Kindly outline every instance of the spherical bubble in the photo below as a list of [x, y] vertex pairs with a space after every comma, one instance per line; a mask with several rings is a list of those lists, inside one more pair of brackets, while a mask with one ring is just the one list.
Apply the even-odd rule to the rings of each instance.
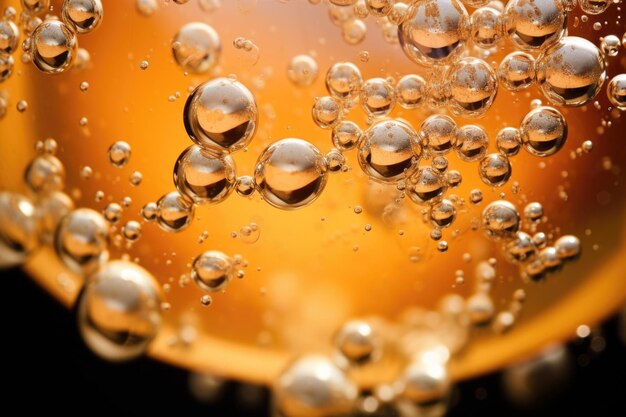
[[334, 146], [341, 151], [346, 151], [352, 149], [357, 145], [361, 138], [362, 132], [358, 125], [351, 121], [340, 121], [334, 128], [332, 134], [332, 141]]
[[549, 156], [559, 151], [565, 143], [568, 131], [566, 121], [562, 114], [554, 108], [542, 106], [532, 110], [525, 116], [520, 125], [520, 131], [523, 145], [527, 151], [533, 155], [541, 157]]
[[504, 13], [504, 19], [505, 29], [510, 39], [522, 49], [531, 50], [540, 49], [557, 41], [565, 34], [567, 16], [562, 0], [512, 0], [507, 3]]
[[50, 0], [21, 0], [21, 5], [23, 10], [29, 14], [36, 15], [40, 15], [45, 13], [49, 11], [50, 7]]
[[277, 208], [288, 210], [305, 207], [317, 199], [325, 187], [327, 179], [327, 166], [325, 158], [317, 148], [308, 142], [301, 139], [287, 138], [276, 142], [263, 151], [257, 162], [254, 175], [256, 187], [266, 202]]
[[405, 176], [406, 172], [412, 170], [415, 165], [416, 159], [420, 155], [419, 150], [420, 146], [417, 142], [417, 134], [410, 125], [399, 120], [383, 120], [375, 123], [367, 129], [358, 145], [358, 161], [362, 169], [371, 179], [382, 182], [393, 182]]
[[135, 263], [127, 261], [117, 260], [106, 263], [97, 273], [91, 275], [78, 301], [78, 325], [83, 340], [92, 351], [104, 359], [117, 362], [133, 359], [144, 353], [160, 328], [161, 320], [160, 308], [161, 304], [161, 296], [158, 283], [150, 273]]
[[483, 199], [483, 194], [481, 190], [479, 189], [472, 189], [469, 196], [471, 203], [475, 204], [479, 204]]
[[358, 390], [355, 384], [349, 380], [345, 373], [330, 360], [321, 356], [307, 356], [299, 359], [288, 366], [279, 377], [274, 388], [275, 406], [279, 415], [317, 417], [340, 415], [346, 415], [352, 412], [358, 394]]
[[355, 45], [361, 43], [365, 38], [367, 30], [367, 26], [363, 20], [359, 19], [352, 18], [342, 24], [341, 26], [343, 38], [346, 42], [351, 45]]
[[510, 202], [503, 200], [499, 200], [491, 203], [484, 208], [482, 215], [482, 223], [486, 236], [494, 240], [506, 240], [514, 238], [516, 233], [520, 227], [520, 215], [515, 206]]
[[[136, 0], [136, 3], [135, 3], [137, 11], [142, 15], [148, 17], [154, 14], [158, 7], [157, 0]], [[203, 3], [200, 1], [201, 8]]]
[[392, 8], [396, 0], [366, 0], [366, 4], [369, 12], [372, 16], [381, 17], [388, 15]]
[[446, 199], [444, 199], [439, 202], [432, 205], [430, 209], [430, 219], [432, 224], [437, 227], [445, 228], [450, 226], [454, 221], [456, 217], [456, 209], [453, 203]]
[[431, 167], [420, 167], [417, 172], [412, 175], [408, 178], [407, 189], [408, 195], [413, 202], [420, 204], [433, 204], [439, 201], [441, 201], [447, 189], [447, 183], [444, 176]]
[[173, 175], [175, 185], [178, 191], [196, 203], [218, 203], [226, 199], [234, 189], [236, 181], [235, 166], [234, 162], [230, 156], [221, 156], [210, 153], [196, 145], [192, 145], [180, 154], [176, 162]]
[[396, 85], [396, 102], [402, 107], [406, 109], [413, 109], [420, 106], [426, 94], [426, 83], [423, 77], [415, 74], [408, 74], [401, 78]]
[[600, 90], [606, 78], [605, 62], [601, 52], [594, 44], [583, 38], [568, 36], [544, 50], [536, 60], [536, 78], [546, 98], [555, 104], [567, 106], [581, 106], [592, 100]]
[[533, 84], [535, 76], [535, 61], [532, 55], [520, 51], [516, 51], [507, 55], [501, 62], [498, 69], [498, 78], [501, 84], [507, 89], [511, 91], [519, 91], [528, 88]]
[[122, 141], [117, 141], [110, 146], [108, 150], [108, 155], [109, 161], [111, 165], [117, 168], [121, 168], [125, 166], [128, 162], [130, 158], [131, 154], [131, 149], [130, 145], [126, 142]]
[[221, 42], [218, 34], [212, 27], [205, 23], [199, 22], [190, 22], [181, 27], [174, 37], [171, 47], [174, 58], [178, 65], [186, 71], [194, 73], [206, 73], [216, 66], [221, 53]]
[[447, 169], [449, 164], [447, 158], [443, 156], [439, 155], [434, 157], [433, 156], [431, 163], [432, 167], [439, 171], [440, 172], [445, 172]]
[[493, 301], [489, 295], [479, 291], [468, 298], [466, 306], [469, 318], [472, 324], [480, 326], [489, 323], [492, 319], [495, 312], [495, 307]]
[[542, 204], [538, 202], [531, 202], [526, 205], [524, 209], [524, 215], [527, 220], [531, 222], [537, 222], [543, 218], [544, 212]]
[[35, 157], [26, 168], [24, 174], [24, 179], [26, 184], [31, 191], [35, 193], [41, 193], [62, 190], [65, 184], [65, 169], [61, 161], [53, 155], [46, 154]]
[[104, 209], [102, 214], [107, 221], [111, 224], [115, 224], [120, 220], [123, 213], [123, 209], [121, 205], [117, 203], [109, 203]]
[[409, 5], [406, 3], [398, 1], [393, 4], [392, 8], [387, 16], [388, 19], [391, 24], [398, 26], [408, 17]]
[[626, 111], [626, 74], [619, 74], [612, 78], [608, 84], [607, 89], [607, 96], [610, 102], [620, 110]]
[[295, 86], [303, 87], [312, 85], [318, 77], [318, 65], [315, 59], [308, 55], [295, 55], [290, 62], [287, 73], [289, 79]]
[[76, 55], [78, 45], [76, 35], [72, 29], [63, 22], [56, 20], [47, 20], [37, 26], [32, 35], [32, 61], [38, 69], [45, 73], [60, 73], [69, 69]]
[[462, 175], [460, 171], [454, 170], [450, 170], [445, 173], [445, 177], [448, 184], [451, 188], [455, 188], [459, 186], [461, 184], [462, 180]]
[[192, 279], [201, 290], [212, 292], [220, 291], [225, 288], [231, 280], [233, 273], [233, 262], [224, 253], [217, 251], [207, 251], [196, 257], [193, 262], [191, 275]]
[[427, 118], [420, 126], [419, 133], [423, 143], [427, 144], [429, 150], [436, 154], [444, 154], [448, 152], [456, 145], [458, 130], [456, 123], [452, 118], [444, 115], [434, 115]]
[[79, 34], [91, 32], [100, 25], [103, 17], [103, 9], [101, 0], [64, 0], [61, 13], [63, 21], [69, 26], [74, 28]]
[[74, 202], [68, 195], [60, 191], [53, 191], [42, 194], [38, 199], [37, 204], [37, 214], [41, 227], [41, 240], [47, 243], [52, 243], [55, 231], [61, 219], [75, 208]]
[[16, 51], [18, 45], [19, 39], [19, 29], [12, 21], [3, 19], [4, 20], [0, 20], [0, 51], [7, 54], [11, 54]]
[[499, 153], [492, 153], [482, 158], [479, 165], [479, 174], [481, 179], [485, 184], [496, 187], [504, 185], [510, 178], [512, 171], [510, 163], [506, 155]]
[[241, 176], [237, 178], [236, 185], [236, 190], [237, 194], [243, 197], [249, 197], [253, 194], [255, 190], [255, 186], [254, 179], [250, 176]]
[[542, 263], [544, 268], [544, 272], [553, 272], [559, 269], [562, 265], [562, 260], [558, 255], [555, 247], [546, 247], [539, 252], [538, 260]]
[[481, 7], [473, 12], [471, 16], [471, 36], [473, 43], [481, 48], [490, 48], [496, 45], [499, 41], [503, 34], [501, 27], [502, 26], [501, 13], [497, 9], [490, 7]]
[[184, 111], [184, 120], [187, 133], [195, 143], [206, 149], [222, 153], [235, 151], [244, 147], [249, 143], [255, 133], [258, 122], [258, 109], [253, 95], [245, 86], [237, 81], [226, 78], [216, 78], [199, 85], [192, 93], [187, 100]]
[[444, 64], [450, 62], [461, 54], [465, 48], [466, 31], [469, 24], [469, 16], [463, 5], [456, 0], [426, 0], [413, 4], [410, 8], [406, 20], [399, 26], [398, 31], [399, 40], [404, 52], [413, 62], [427, 66], [437, 63]]
[[360, 70], [353, 64], [349, 62], [339, 62], [331, 66], [326, 75], [326, 85], [327, 89], [332, 96], [342, 99], [349, 98], [353, 98], [360, 91], [363, 80]]
[[151, 222], [156, 220], [158, 212], [158, 207], [156, 203], [154, 202], [148, 202], [143, 206], [141, 210], [141, 214], [144, 220], [148, 222]]
[[11, 55], [0, 53], [0, 83], [6, 80], [13, 74], [14, 60]]
[[607, 56], [614, 57], [618, 55], [620, 44], [620, 40], [617, 36], [613, 35], [607, 35], [601, 39], [601, 46], [603, 53]]
[[462, 161], [471, 162], [481, 159], [486, 153], [488, 145], [488, 136], [482, 127], [475, 125], [465, 125], [459, 129], [455, 146], [457, 154]]
[[417, 358], [405, 368], [400, 381], [402, 389], [400, 395], [402, 399], [407, 400], [413, 403], [422, 405], [431, 404], [444, 398], [448, 395], [451, 387], [451, 383], [445, 361], [432, 360], [425, 358]]
[[510, 263], [522, 263], [533, 259], [536, 254], [537, 250], [531, 236], [526, 233], [518, 231], [515, 235], [515, 238], [505, 245], [505, 252], [507, 259]]
[[178, 192], [174, 191], [163, 195], [157, 202], [157, 223], [164, 231], [171, 232], [179, 232], [187, 228], [193, 219], [195, 211], [195, 207], [192, 202]]
[[570, 235], [565, 235], [556, 240], [554, 245], [558, 258], [562, 260], [571, 260], [576, 259], [580, 255], [581, 249], [581, 245], [580, 241], [576, 236]]
[[342, 113], [342, 104], [340, 100], [334, 97], [328, 96], [324, 96], [316, 98], [312, 110], [312, 117], [314, 122], [321, 128], [330, 128], [336, 125], [340, 120]]
[[9, 268], [20, 264], [26, 260], [28, 256], [36, 250], [39, 246], [38, 234], [40, 229], [35, 207], [32, 201], [26, 197], [19, 194], [6, 191], [0, 191], [0, 268]]
[[361, 365], [377, 360], [381, 356], [382, 345], [380, 340], [371, 324], [366, 321], [358, 320], [354, 320], [348, 322], [343, 325], [335, 336], [334, 340], [334, 344], [339, 355], [350, 364]]
[[512, 156], [516, 155], [519, 151], [521, 147], [522, 143], [521, 134], [519, 129], [511, 127], [505, 127], [498, 132], [496, 136], [496, 144], [498, 151], [504, 155], [508, 156]]
[[333, 149], [328, 152], [325, 156], [326, 161], [329, 172], [335, 173], [341, 171], [341, 170], [345, 164], [346, 160], [345, 156], [337, 149]]
[[481, 116], [490, 108], [497, 93], [498, 87], [498, 82], [494, 71], [491, 66], [484, 61], [477, 58], [468, 57], [459, 60], [450, 67], [447, 78], [450, 80], [450, 95], [451, 109], [455, 114], [470, 117], [477, 117]]
[[110, 227], [106, 220], [96, 211], [86, 208], [80, 208], [71, 212], [61, 219], [57, 227], [54, 238], [54, 244], [56, 252], [59, 257], [69, 269], [79, 274], [89, 275], [99, 269], [109, 258], [108, 248]]
[[393, 86], [386, 80], [382, 78], [372, 78], [363, 83], [360, 95], [360, 103], [367, 114], [376, 117], [380, 117], [388, 115], [393, 109], [396, 100]]
[[609, 7], [612, 1], [610, 0], [579, 0], [579, 4], [581, 9], [586, 13], [593, 15], [601, 14]]
[[123, 237], [129, 242], [133, 242], [137, 240], [141, 237], [142, 229], [141, 225], [138, 221], [130, 220], [122, 227], [121, 232]]

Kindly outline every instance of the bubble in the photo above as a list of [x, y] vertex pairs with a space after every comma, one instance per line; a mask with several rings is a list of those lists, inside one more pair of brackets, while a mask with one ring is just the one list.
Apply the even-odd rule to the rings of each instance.
[[526, 233], [518, 231], [515, 235], [515, 238], [506, 244], [505, 251], [507, 259], [510, 263], [521, 263], [529, 261], [535, 257], [537, 250], [531, 236]]
[[200, 297], [200, 299], [201, 304], [205, 307], [209, 307], [212, 304], [213, 300], [211, 296], [206, 294]]
[[403, 177], [406, 173], [414, 168], [416, 160], [420, 153], [420, 146], [417, 142], [417, 134], [410, 125], [399, 120], [383, 120], [373, 124], [364, 132], [361, 140], [358, 145], [358, 161], [362, 169], [371, 179], [382, 182], [393, 182]]
[[426, 82], [421, 76], [414, 74], [409, 74], [401, 78], [396, 85], [396, 102], [402, 107], [406, 109], [413, 109], [419, 107], [422, 103], [426, 93]]
[[393, 86], [389, 82], [382, 78], [372, 78], [363, 83], [360, 95], [360, 103], [367, 114], [376, 117], [380, 117], [388, 115], [393, 109], [396, 100]]
[[185, 105], [184, 116], [185, 127], [188, 134], [194, 142], [204, 148], [221, 153], [235, 151], [244, 147], [249, 143], [255, 133], [258, 122], [258, 112], [256, 103], [253, 95], [245, 86], [237, 81], [226, 78], [216, 78], [199, 85], [189, 97]]
[[342, 103], [337, 98], [329, 96], [324, 96], [316, 98], [316, 99], [312, 108], [312, 114], [313, 120], [320, 128], [331, 128], [339, 122], [342, 114]]
[[437, 243], [437, 250], [442, 253], [447, 251], [448, 249], [448, 242], [446, 241], [441, 241]]
[[326, 85], [327, 89], [332, 96], [342, 99], [347, 99], [355, 97], [360, 91], [363, 80], [360, 70], [353, 64], [349, 62], [338, 62], [331, 66], [326, 75]]
[[486, 153], [488, 145], [488, 138], [486, 133], [482, 127], [475, 125], [465, 125], [458, 130], [455, 146], [457, 154], [462, 161], [471, 162], [481, 159]]
[[119, 260], [115, 260], [107, 263], [97, 272], [90, 277], [78, 301], [78, 322], [81, 335], [88, 347], [99, 356], [107, 360], [118, 362], [133, 359], [144, 353], [160, 328], [161, 320], [160, 308], [161, 296], [158, 283], [150, 273], [135, 263]]
[[80, 208], [71, 212], [61, 219], [57, 227], [54, 238], [54, 244], [57, 255], [69, 269], [76, 273], [88, 275], [94, 272], [107, 262], [109, 255], [108, 247], [110, 227], [104, 218], [96, 211], [86, 208]]
[[28, 108], [28, 102], [24, 100], [19, 100], [16, 106], [17, 111], [21, 113], [24, 113]]
[[453, 223], [456, 218], [456, 209], [453, 203], [450, 200], [444, 199], [439, 202], [432, 205], [430, 209], [430, 219], [432, 224], [437, 227], [443, 228], [447, 228]]
[[154, 202], [148, 202], [143, 206], [141, 210], [141, 214], [144, 220], [150, 222], [156, 220], [158, 212], [158, 207], [156, 203]]
[[81, 34], [90, 32], [97, 28], [101, 22], [103, 17], [103, 9], [101, 0], [64, 0], [61, 13], [63, 21], [69, 26], [74, 28], [77, 33]]
[[346, 42], [351, 45], [355, 45], [361, 43], [365, 38], [367, 30], [366, 23], [362, 20], [353, 18], [343, 23], [341, 26], [343, 38]]
[[354, 320], [346, 323], [340, 328], [334, 339], [335, 348], [342, 359], [353, 365], [361, 365], [375, 361], [380, 357], [382, 349], [381, 341], [371, 325], [366, 321], [358, 320]]
[[565, 235], [556, 240], [554, 245], [558, 258], [562, 260], [572, 260], [578, 258], [580, 254], [581, 250], [581, 245], [580, 241], [576, 236], [570, 235]]
[[13, 22], [9, 20], [4, 19], [0, 21], [0, 52], [8, 54], [14, 53], [17, 49], [19, 41], [19, 30], [17, 26]]
[[327, 179], [327, 166], [325, 158], [315, 146], [301, 139], [287, 138], [278, 141], [266, 148], [257, 161], [254, 176], [256, 187], [264, 199], [271, 205], [277, 208], [289, 210], [305, 207], [317, 199], [325, 187]]
[[237, 194], [243, 197], [249, 197], [254, 193], [255, 189], [254, 179], [250, 176], [241, 176], [237, 178], [235, 187]]
[[544, 272], [552, 272], [560, 268], [562, 264], [562, 261], [558, 255], [556, 248], [552, 247], [546, 247], [539, 252], [539, 260], [543, 266]]
[[474, 294], [467, 299], [466, 309], [471, 323], [478, 326], [488, 324], [492, 319], [495, 312], [495, 307], [491, 298], [487, 293], [479, 292]]
[[231, 279], [233, 274], [233, 266], [232, 262], [224, 253], [217, 251], [207, 251], [196, 257], [193, 262], [191, 275], [192, 279], [201, 290], [212, 292], [220, 291], [225, 288]]
[[539, 233], [534, 234], [532, 238], [534, 243], [539, 248], [544, 248], [547, 242], [547, 238], [546, 234], [542, 232], [537, 232]]
[[139, 66], [141, 70], [147, 70], [149, 66], [149, 62], [146, 60], [142, 60]]
[[456, 170], [450, 170], [445, 173], [447, 183], [451, 188], [455, 188], [457, 187], [461, 184], [462, 180], [462, 176], [460, 172]]
[[235, 166], [234, 162], [230, 156], [220, 156], [212, 154], [196, 145], [192, 145], [180, 154], [176, 162], [173, 176], [175, 185], [178, 191], [196, 203], [202, 204], [206, 203], [211, 204], [218, 203], [226, 199], [234, 189], [236, 181]]
[[142, 15], [148, 17], [154, 14], [158, 7], [157, 0], [136, 0], [135, 4], [138, 12]]
[[504, 155], [508, 156], [512, 156], [516, 155], [519, 151], [521, 147], [522, 142], [521, 135], [519, 129], [510, 127], [505, 127], [498, 132], [496, 136], [496, 144], [498, 151]]
[[398, 28], [399, 41], [405, 54], [414, 62], [422, 65], [429, 66], [436, 63], [445, 64], [450, 62], [460, 55], [465, 49], [465, 33], [469, 24], [469, 16], [463, 5], [456, 0], [425, 0], [414, 4], [409, 9], [407, 18]]
[[529, 88], [533, 84], [535, 76], [535, 61], [532, 55], [520, 51], [516, 51], [507, 55], [501, 62], [498, 68], [498, 78], [501, 84], [507, 89], [511, 91], [518, 91]]
[[509, 38], [518, 46], [523, 49], [530, 50], [535, 50], [540, 49], [557, 41], [564, 35], [566, 27], [567, 16], [562, 1], [558, 0], [512, 0], [507, 3], [504, 13], [504, 20], [505, 30], [508, 34]]
[[363, 212], [363, 208], [361, 206], [357, 205], [358, 206], [355, 206], [353, 211], [354, 211], [355, 214], [361, 214]]
[[174, 58], [178, 65], [186, 71], [193, 73], [206, 73], [216, 66], [221, 54], [221, 43], [219, 35], [212, 27], [205, 23], [199, 22], [190, 22], [181, 27], [174, 37], [171, 45]]
[[287, 73], [289, 79], [295, 86], [303, 87], [312, 85], [318, 77], [318, 65], [315, 59], [308, 55], [295, 55], [290, 62]]
[[525, 206], [524, 211], [524, 215], [527, 220], [531, 222], [538, 222], [543, 217], [544, 213], [543, 207], [541, 203], [537, 202], [531, 202]]
[[187, 228], [193, 219], [195, 210], [193, 203], [175, 191], [163, 195], [157, 202], [157, 223], [164, 231], [171, 232], [179, 232]]
[[59, 159], [52, 155], [48, 154], [36, 156], [26, 168], [24, 174], [24, 179], [27, 186], [33, 193], [42, 193], [63, 190], [65, 183], [65, 168]]
[[610, 102], [620, 110], [626, 111], [626, 74], [619, 74], [612, 78], [608, 84], [607, 89], [607, 96]]
[[111, 165], [117, 168], [121, 168], [125, 166], [128, 162], [130, 158], [131, 154], [131, 149], [130, 145], [126, 142], [122, 141], [117, 141], [110, 146], [108, 150], [108, 155], [109, 161]]
[[516, 208], [511, 202], [500, 200], [488, 204], [483, 211], [482, 216], [482, 223], [486, 236], [493, 240], [507, 240], [515, 237], [516, 232], [520, 229], [520, 215]]
[[502, 23], [501, 13], [497, 9], [490, 7], [480, 7], [473, 12], [471, 16], [471, 37], [475, 45], [479, 46], [481, 48], [490, 48], [496, 45], [500, 40], [503, 34], [501, 29]]
[[123, 210], [120, 204], [116, 203], [109, 203], [105, 208], [102, 213], [106, 221], [112, 224], [119, 222], [123, 213]]
[[31, 200], [26, 197], [19, 194], [6, 191], [0, 191], [0, 268], [9, 268], [20, 264], [26, 260], [39, 246], [39, 239], [38, 234], [40, 230], [40, 226], [34, 204]]
[[470, 197], [470, 202], [474, 204], [479, 204], [483, 199], [483, 195], [481, 190], [477, 189], [472, 189], [470, 192], [469, 199]]
[[47, 20], [37, 26], [32, 35], [32, 60], [36, 67], [42, 72], [51, 74], [63, 72], [70, 68], [77, 52], [77, 40], [74, 31], [63, 22], [55, 20]]
[[523, 145], [527, 151], [533, 155], [541, 157], [549, 156], [559, 151], [566, 141], [568, 132], [566, 120], [560, 112], [554, 108], [542, 106], [531, 110], [523, 119], [520, 126], [520, 131]]
[[583, 38], [567, 36], [545, 50], [538, 57], [536, 63], [536, 78], [545, 97], [554, 104], [569, 106], [580, 106], [586, 104], [596, 96], [605, 80], [606, 75], [605, 68], [605, 62], [601, 52], [594, 44]]
[[586, 13], [593, 15], [602, 14], [610, 5], [612, 0], [579, 0], [579, 4], [581, 9]]
[[504, 334], [508, 332], [512, 328], [515, 323], [515, 315], [508, 311], [502, 311], [496, 315], [495, 319], [494, 319], [492, 328], [495, 333], [500, 334]]
[[29, 14], [34, 15], [40, 15], [45, 13], [49, 10], [50, 6], [50, 0], [21, 0], [21, 5], [23, 10]]
[[601, 39], [601, 48], [605, 55], [612, 57], [614, 57], [618, 55], [620, 44], [620, 40], [617, 36], [613, 35], [607, 35]]
[[362, 136], [362, 132], [358, 125], [351, 121], [340, 121], [334, 128], [332, 134], [332, 141], [334, 146], [341, 151], [345, 151], [353, 149], [359, 142]]
[[80, 71], [85, 69], [89, 65], [90, 61], [91, 58], [89, 53], [86, 49], [82, 48], [78, 48], [77, 51], [75, 60], [73, 64], [73, 69], [76, 71]]
[[359, 391], [356, 386], [339, 367], [326, 357], [310, 355], [302, 357], [289, 365], [281, 374], [277, 380], [274, 389], [274, 404], [279, 415], [317, 417], [340, 415], [346, 415], [353, 411], [354, 405]]
[[512, 173], [512, 169], [508, 159], [506, 156], [500, 153], [492, 153], [482, 158], [479, 165], [479, 174], [481, 179], [485, 184], [496, 187], [504, 185], [509, 179]]
[[394, 3], [392, 8], [387, 16], [391, 24], [398, 26], [407, 19], [409, 10], [409, 4], [402, 2], [398, 1]]
[[451, 387], [451, 383], [445, 361], [434, 360], [424, 355], [415, 359], [407, 366], [403, 372], [400, 380], [402, 389], [400, 393], [401, 398], [415, 404], [424, 405], [430, 405], [445, 398], [449, 394]]
[[428, 203], [431, 204], [441, 201], [447, 189], [447, 183], [442, 174], [430, 167], [419, 167], [418, 171], [408, 178], [407, 189], [408, 195], [413, 202], [420, 204]]
[[37, 216], [39, 220], [41, 228], [41, 239], [47, 243], [52, 243], [54, 234], [58, 224], [63, 217], [74, 209], [74, 203], [68, 195], [59, 191], [52, 191], [41, 195], [37, 201]]
[[328, 171], [333, 173], [341, 171], [346, 162], [346, 158], [338, 149], [333, 149], [327, 153], [325, 157], [327, 163]]
[[429, 150], [436, 154], [444, 154], [448, 152], [456, 145], [458, 130], [456, 123], [452, 118], [444, 115], [434, 115], [427, 118], [421, 125], [419, 130], [422, 141], [427, 145]]
[[368, 11], [372, 16], [381, 17], [388, 15], [392, 9], [394, 4], [395, 0], [366, 0], [366, 3]]
[[448, 71], [447, 79], [450, 81], [450, 97], [451, 109], [455, 114], [467, 117], [478, 117], [484, 114], [491, 106], [496, 95], [498, 86], [497, 78], [494, 71], [489, 64], [482, 60], [477, 58], [468, 57], [461, 59], [452, 65]]

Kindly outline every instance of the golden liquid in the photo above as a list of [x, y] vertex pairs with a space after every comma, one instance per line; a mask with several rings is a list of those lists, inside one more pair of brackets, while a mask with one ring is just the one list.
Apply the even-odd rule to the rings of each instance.
[[[511, 159], [514, 173], [506, 186], [491, 190], [479, 180], [477, 164], [466, 164], [451, 154], [449, 167], [463, 173], [462, 186], [450, 191], [468, 201], [451, 229], [443, 232], [450, 250], [440, 254], [429, 235], [432, 226], [422, 223], [422, 208], [404, 199], [395, 220], [383, 220], [382, 209], [398, 194], [395, 189], [369, 183], [357, 164], [355, 151], [346, 153], [350, 171], [329, 176], [327, 188], [310, 207], [294, 211], [277, 210], [256, 196], [250, 200], [232, 194], [223, 204], [198, 208], [193, 226], [179, 234], [166, 234], [154, 224], [144, 224], [142, 238], [129, 250], [113, 249], [112, 258], [127, 254], [135, 258], [162, 283], [172, 284], [166, 299], [172, 310], [163, 314], [165, 325], [151, 347], [151, 355], [175, 364], [268, 384], [295, 354], [330, 351], [333, 332], [349, 318], [377, 316], [394, 322], [409, 308], [435, 308], [442, 295], [452, 292], [467, 296], [474, 292], [473, 271], [477, 262], [495, 255], [499, 277], [492, 293], [498, 310], [506, 308], [515, 289], [524, 288], [528, 295], [520, 321], [509, 335], [497, 336], [487, 329], [475, 330], [469, 347], [453, 360], [452, 371], [456, 379], [503, 365], [550, 342], [573, 336], [577, 325], [595, 323], [619, 305], [626, 294], [625, 265], [626, 245], [624, 174], [621, 168], [626, 162], [623, 114], [608, 111], [604, 90], [599, 94], [600, 111], [590, 104], [581, 109], [560, 109], [569, 123], [569, 140], [557, 155], [542, 160], [523, 151]], [[181, 114], [189, 90], [212, 76], [185, 75], [172, 59], [170, 40], [182, 24], [192, 21], [206, 21], [218, 31], [223, 48], [216, 76], [233, 74], [255, 94], [260, 113], [259, 128], [247, 151], [234, 154], [238, 175], [251, 175], [258, 155], [271, 143], [287, 136], [309, 140], [325, 153], [332, 148], [330, 131], [317, 128], [309, 115], [315, 97], [325, 95], [324, 76], [328, 67], [339, 60], [357, 63], [365, 79], [417, 73], [427, 76], [427, 70], [408, 61], [398, 45], [385, 43], [380, 29], [370, 17], [366, 40], [358, 46], [347, 45], [328, 17], [328, 7], [301, 2], [225, 1], [215, 13], [203, 13], [193, 1], [186, 5], [165, 4], [150, 18], [139, 15], [131, 1], [106, 1], [104, 22], [94, 33], [79, 36], [79, 45], [92, 53], [88, 69], [51, 76], [40, 73], [33, 65], [17, 62], [14, 76], [0, 87], [9, 94], [10, 108], [0, 124], [0, 187], [24, 192], [21, 173], [33, 154], [35, 141], [55, 137], [67, 174], [67, 191], [77, 198], [76, 205], [102, 210], [108, 202], [131, 196], [132, 204], [121, 221], [140, 220], [140, 207], [174, 189], [171, 172], [178, 155], [192, 143], [185, 133]], [[501, 258], [499, 247], [469, 227], [485, 205], [503, 193], [521, 210], [526, 202], [540, 201], [549, 220], [537, 229], [557, 236], [574, 233], [582, 239], [583, 258], [542, 282], [523, 284], [516, 269]], [[233, 280], [225, 294], [215, 294], [209, 309], [200, 304], [201, 291], [191, 284], [181, 289], [178, 276], [189, 273], [189, 263], [201, 252], [212, 249], [243, 256], [248, 263], [243, 281]], [[504, 126], [517, 127], [530, 108], [530, 100], [543, 97], [535, 86], [528, 92], [513, 94], [501, 88], [491, 110], [480, 120], [456, 118], [458, 125], [477, 123], [485, 128], [490, 138], [490, 152], [495, 152], [495, 133]], [[66, 272], [47, 247], [27, 263], [26, 268], [54, 295], [71, 306], [83, 280]], [[310, 88], [297, 88], [290, 83], [285, 73], [292, 56], [305, 53], [315, 55], [321, 74]], [[106, 149], [119, 139], [132, 144], [131, 162], [121, 170], [109, 166]], [[570, 34], [594, 38], [615, 32], [610, 24], [603, 32], [591, 31], [593, 19], [574, 30], [574, 13], [570, 14]], [[408, 111], [397, 106], [391, 116], [405, 118], [416, 127], [430, 114], [426, 109]], [[254, 244], [230, 234], [254, 221], [261, 232]], [[260, 48], [258, 58], [231, 45], [239, 35], [251, 40]], [[198, 331], [193, 344], [173, 343], [174, 338], [190, 326]], [[626, 53], [610, 60], [609, 77], [624, 71]], [[474, 187], [483, 190], [485, 201], [476, 207], [468, 203], [469, 193]], [[593, 140], [594, 150], [573, 160], [570, 156], [587, 139]], [[127, 180], [134, 169], [143, 173], [143, 183], [135, 189]], [[355, 107], [347, 118], [366, 128], [363, 112]], [[511, 49], [508, 43], [487, 61], [497, 63]], [[96, 174], [88, 181], [79, 178], [83, 166], [91, 166]], [[459, 268], [465, 272], [466, 283], [455, 286], [454, 275]], [[30, 105], [25, 113], [15, 111], [17, 100], [26, 100]], [[93, 197], [98, 190], [105, 191], [105, 200], [97, 204]], [[369, 62], [359, 61], [360, 51], [369, 51]], [[196, 241], [205, 229], [209, 236], [203, 244]], [[89, 90], [81, 93], [79, 84], [88, 81]], [[469, 252], [474, 260], [468, 264], [461, 258]], [[142, 60], [150, 62], [146, 70], [139, 69]], [[361, 215], [353, 212], [356, 205], [364, 207]], [[86, 127], [79, 124], [82, 117], [89, 119]], [[513, 183], [519, 182], [519, 192], [513, 193]], [[5, 1], [0, 4], [18, 6], [16, 1]], [[602, 127], [602, 120], [610, 121], [611, 127]], [[167, 101], [179, 91], [180, 99]]]

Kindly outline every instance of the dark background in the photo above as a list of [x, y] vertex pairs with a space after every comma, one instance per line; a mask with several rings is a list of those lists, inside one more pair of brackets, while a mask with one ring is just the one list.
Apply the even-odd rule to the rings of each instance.
[[[15, 409], [22, 415], [32, 412], [105, 413], [146, 415], [152, 413], [174, 412], [178, 415], [223, 417], [252, 416], [266, 416], [269, 407], [268, 391], [261, 387], [252, 387], [230, 382], [223, 387], [221, 398], [213, 403], [201, 403], [189, 393], [187, 372], [146, 358], [131, 363], [118, 365], [104, 362], [91, 354], [82, 343], [76, 329], [74, 316], [42, 290], [19, 269], [1, 272], [3, 300], [0, 304], [0, 316], [4, 318], [1, 379], [4, 387], [1, 397], [4, 410]], [[493, 374], [459, 384], [453, 394], [450, 417], [473, 416], [532, 417], [580, 415], [611, 417], [626, 417], [626, 348], [618, 338], [618, 326], [625, 326], [614, 316], [594, 336], [579, 340], [567, 346], [568, 359], [553, 367], [546, 365], [538, 366], [528, 381], [530, 397], [515, 400], [506, 395], [502, 374]]]

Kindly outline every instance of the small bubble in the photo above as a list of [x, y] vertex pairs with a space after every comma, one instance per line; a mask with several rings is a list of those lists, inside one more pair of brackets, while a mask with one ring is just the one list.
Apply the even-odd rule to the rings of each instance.
[[139, 66], [141, 70], [147, 70], [149, 66], [149, 62], [146, 60], [142, 60]]
[[134, 171], [130, 174], [129, 178], [129, 182], [132, 186], [136, 186], [135, 187], [140, 185], [143, 179], [143, 174], [139, 171]]
[[126, 223], [122, 228], [121, 232], [125, 239], [130, 242], [136, 241], [140, 238], [142, 229], [141, 225], [138, 221], [131, 220]]
[[93, 169], [89, 166], [85, 166], [81, 169], [80, 174], [81, 179], [86, 180], [88, 180], [92, 178], [93, 174]]
[[212, 298], [210, 295], [204, 294], [206, 295], [201, 296], [200, 301], [203, 307], [209, 307], [212, 303]]
[[188, 72], [197, 73], [207, 73], [217, 65], [221, 52], [221, 43], [219, 35], [212, 27], [205, 23], [199, 22], [190, 22], [181, 27], [174, 37], [171, 47], [175, 60], [182, 69]]
[[108, 155], [109, 161], [111, 165], [117, 168], [121, 168], [125, 166], [128, 162], [130, 158], [131, 154], [131, 148], [129, 144], [123, 141], [117, 141], [110, 146], [108, 150]]
[[16, 107], [17, 111], [21, 113], [24, 113], [28, 108], [28, 102], [25, 100], [21, 100], [17, 102]]
[[314, 58], [308, 55], [297, 55], [290, 61], [287, 73], [289, 79], [294, 85], [302, 87], [313, 85], [318, 76], [318, 65]]

